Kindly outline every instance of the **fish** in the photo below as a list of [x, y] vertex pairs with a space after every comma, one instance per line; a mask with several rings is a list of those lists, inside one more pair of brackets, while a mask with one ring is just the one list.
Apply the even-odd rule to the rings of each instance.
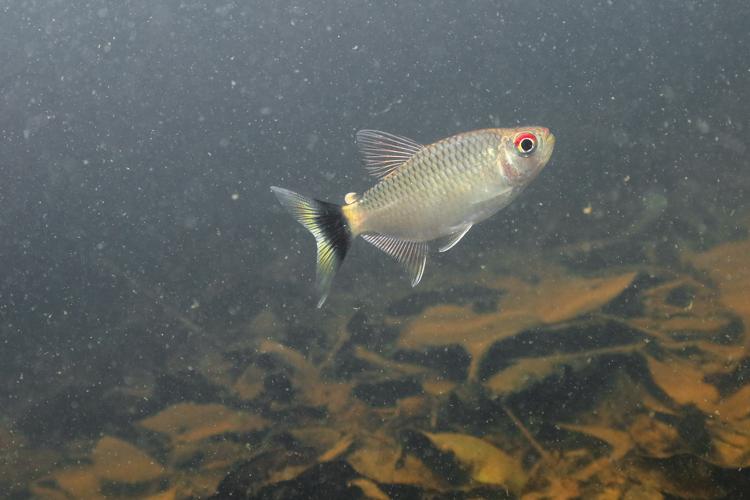
[[406, 137], [376, 130], [361, 130], [356, 133], [356, 142], [368, 171], [378, 179], [377, 183], [361, 194], [353, 192], [346, 195], [342, 205], [308, 197], [281, 187], [271, 186], [272, 192], [291, 215], [314, 236], [317, 246], [316, 288], [319, 299], [316, 307], [321, 308], [329, 295], [333, 278], [355, 239], [360, 236], [401, 264], [410, 278], [412, 287], [417, 286], [423, 277], [430, 245], [435, 242], [440, 253], [450, 250], [478, 223], [490, 217], [512, 202], [548, 163], [555, 145], [555, 137], [548, 128], [539, 126], [482, 129], [456, 134], [426, 146]]

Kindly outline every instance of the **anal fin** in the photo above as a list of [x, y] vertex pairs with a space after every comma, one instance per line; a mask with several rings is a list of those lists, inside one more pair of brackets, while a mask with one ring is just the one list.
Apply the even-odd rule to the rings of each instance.
[[455, 246], [467, 233], [471, 228], [474, 224], [469, 223], [463, 226], [456, 232], [450, 235], [444, 240], [443, 244], [439, 248], [439, 252], [445, 252], [449, 250]]
[[412, 287], [415, 287], [420, 281], [423, 275], [426, 264], [428, 249], [428, 244], [424, 242], [410, 241], [382, 234], [365, 234], [362, 238], [384, 252], [400, 263], [406, 270], [411, 280]]

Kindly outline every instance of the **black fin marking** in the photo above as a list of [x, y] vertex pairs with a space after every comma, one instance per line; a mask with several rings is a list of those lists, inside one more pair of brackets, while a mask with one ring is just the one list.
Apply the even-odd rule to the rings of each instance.
[[412, 287], [415, 287], [421, 280], [425, 269], [428, 250], [428, 244], [424, 242], [409, 241], [386, 235], [380, 234], [368, 234], [363, 236], [364, 239], [389, 255], [403, 265], [410, 277]]
[[372, 130], [360, 130], [356, 135], [356, 142], [365, 162], [365, 166], [370, 173], [376, 177], [381, 178], [386, 177], [424, 148], [424, 146], [410, 139], [380, 131]]
[[322, 307], [330, 291], [332, 281], [334, 276], [344, 259], [351, 244], [352, 234], [348, 224], [340, 206], [306, 197], [286, 189], [272, 186], [272, 190], [280, 202], [295, 218], [301, 224], [314, 235], [317, 245], [317, 260], [316, 287], [320, 297], [317, 307]]

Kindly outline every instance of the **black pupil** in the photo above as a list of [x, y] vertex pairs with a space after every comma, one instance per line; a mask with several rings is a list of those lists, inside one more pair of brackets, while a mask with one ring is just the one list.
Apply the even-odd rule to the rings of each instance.
[[533, 141], [529, 138], [525, 138], [523, 139], [522, 139], [520, 144], [522, 152], [528, 152], [532, 150], [534, 145]]

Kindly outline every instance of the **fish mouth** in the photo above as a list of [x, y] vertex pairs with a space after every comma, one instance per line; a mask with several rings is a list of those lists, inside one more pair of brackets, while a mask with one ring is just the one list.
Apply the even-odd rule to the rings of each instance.
[[544, 156], [543, 160], [541, 164], [542, 167], [546, 165], [550, 158], [554, 149], [556, 139], [553, 133], [549, 129], [545, 128], [542, 131], [542, 142], [544, 150]]
[[556, 139], [554, 135], [550, 132], [548, 132], [546, 137], [545, 138], [545, 143], [549, 146], [547, 147], [553, 148], [555, 144]]
[[547, 127], [542, 127], [539, 131], [542, 138], [543, 143], [549, 148], [553, 148], [556, 140], [554, 135]]

